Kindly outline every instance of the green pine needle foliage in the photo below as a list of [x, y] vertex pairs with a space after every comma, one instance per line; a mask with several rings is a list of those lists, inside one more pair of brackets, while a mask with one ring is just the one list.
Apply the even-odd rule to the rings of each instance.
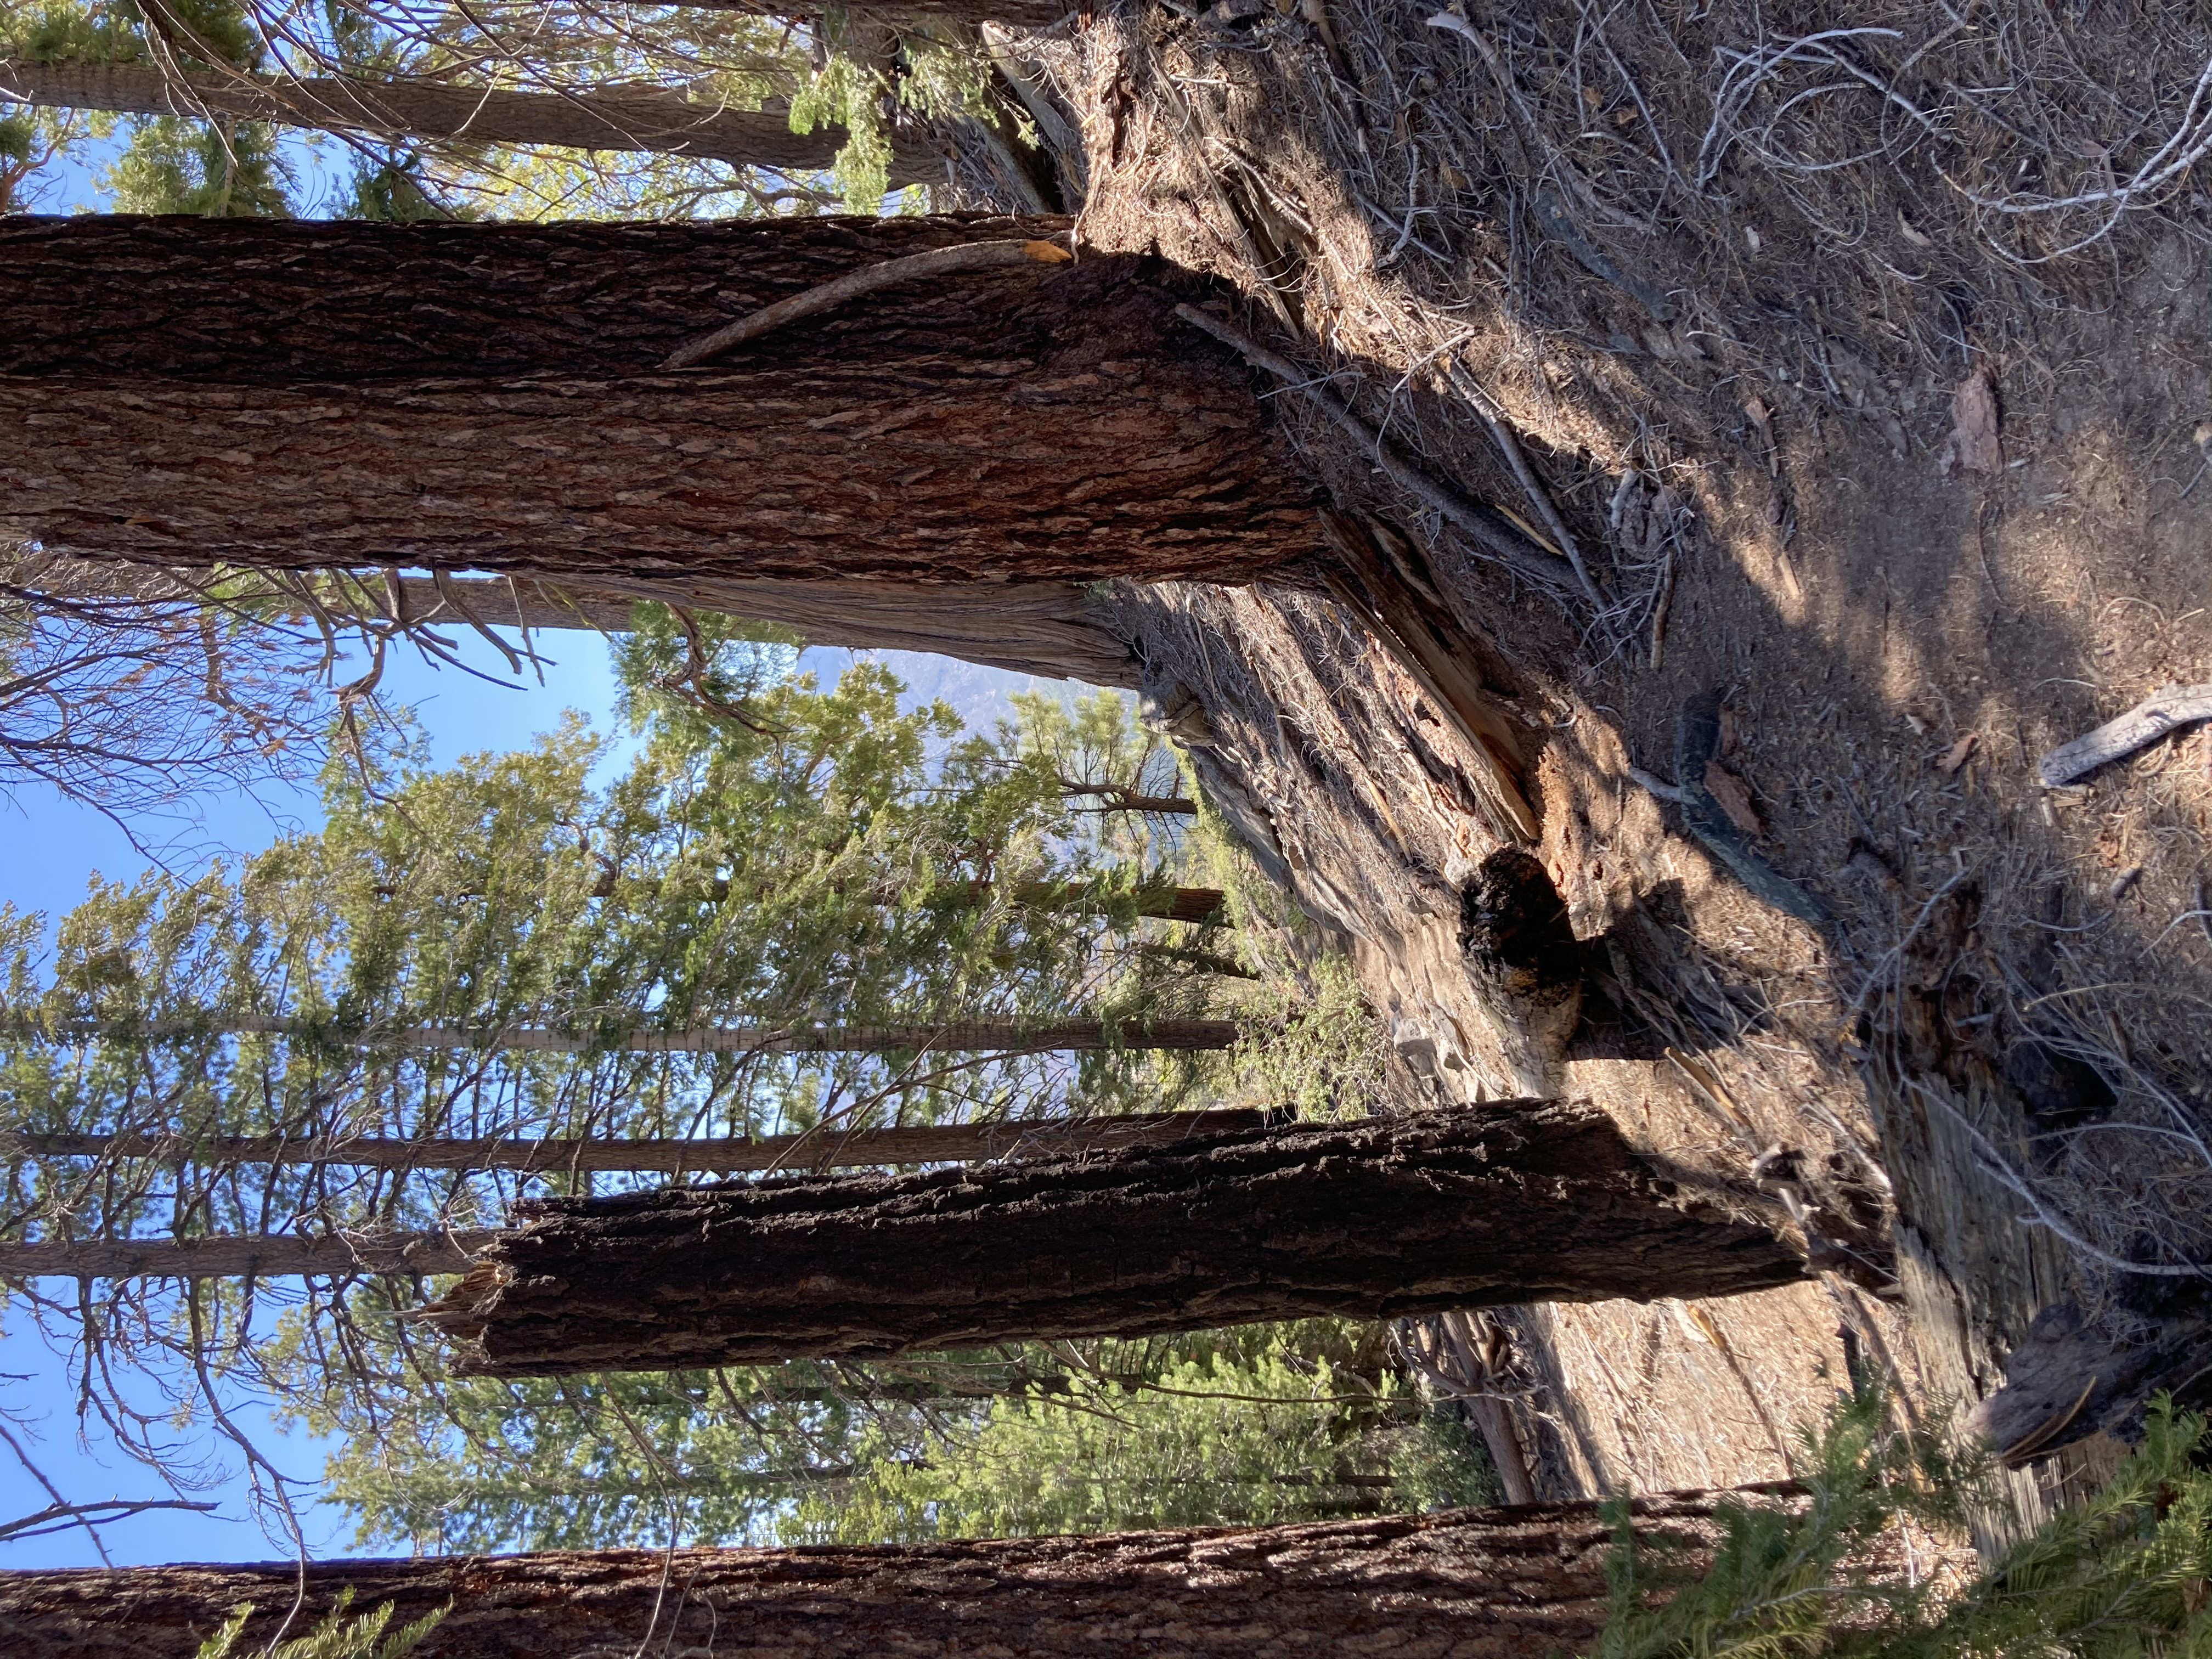
[[417, 1648], [445, 1616], [446, 1609], [439, 1609], [386, 1635], [395, 1607], [387, 1601], [371, 1612], [349, 1620], [345, 1615], [354, 1593], [349, 1589], [342, 1592], [334, 1610], [308, 1632], [268, 1647], [241, 1645], [242, 1633], [255, 1608], [250, 1603], [235, 1609], [231, 1619], [198, 1650], [194, 1659], [246, 1659], [248, 1653], [258, 1659], [400, 1659]]
[[1454, 1418], [1432, 1411], [1395, 1372], [1364, 1377], [1308, 1353], [1334, 1338], [1342, 1322], [1320, 1320], [1171, 1339], [1185, 1346], [1138, 1382], [1104, 1381], [1073, 1395], [1036, 1391], [999, 1398], [969, 1423], [950, 1425], [916, 1456], [877, 1455], [842, 1490], [805, 1493], [778, 1522], [783, 1542], [914, 1542], [936, 1539], [1071, 1534], [1199, 1525], [1258, 1524], [1496, 1503], [1496, 1482], [1485, 1457]]
[[2206, 1468], [2207, 1420], [2161, 1398], [2151, 1408], [2142, 1441], [2100, 1492], [2054, 1516], [1965, 1592], [1945, 1597], [1881, 1570], [1878, 1540], [1900, 1517], [1948, 1529], [1998, 1502], [1987, 1456], [1950, 1447], [1938, 1432], [1892, 1429], [1885, 1398], [1870, 1389], [1843, 1401], [1823, 1429], [1804, 1435], [1801, 1498], [1721, 1504], [1722, 1544], [1702, 1574], [1680, 1553], [1638, 1544], [1616, 1504], [1610, 1620], [1589, 1659], [2201, 1659], [2212, 1652], [2212, 1471]]

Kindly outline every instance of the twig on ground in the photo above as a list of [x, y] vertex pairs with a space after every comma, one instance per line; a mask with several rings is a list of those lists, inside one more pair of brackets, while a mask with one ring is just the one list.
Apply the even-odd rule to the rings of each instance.
[[2212, 682], [2196, 685], [2167, 687], [2114, 720], [2045, 754], [2038, 763], [2039, 778], [2046, 787], [2070, 785], [2101, 767], [2135, 752], [2184, 726], [2212, 720]]
[[1628, 776], [1656, 798], [1679, 805], [1686, 799], [1686, 792], [1680, 787], [1668, 784], [1653, 774], [1632, 764], [1626, 768]]
[[1656, 672], [1662, 667], [1665, 634], [1675, 578], [1676, 547], [1671, 532], [1664, 544], [1662, 566], [1658, 590], [1652, 609], [1650, 639], [1650, 668]]
[[1602, 614], [1607, 603], [1587, 568], [1577, 542], [1548, 495], [1535, 477], [1513, 432], [1496, 413], [1486, 393], [1455, 359], [1449, 355], [1444, 358], [1447, 376], [1480, 416], [1535, 513], [1551, 533], [1571, 568], [1587, 599]]
[[1958, 1124], [1972, 1141], [1982, 1168], [1999, 1184], [2029, 1205], [2032, 1213], [2021, 1218], [2024, 1223], [2039, 1224], [2094, 1261], [2119, 1272], [2151, 1277], [2203, 1279], [2212, 1275], [2212, 1265], [2185, 1261], [2172, 1265], [2132, 1261], [2094, 1244], [2064, 1220], [2054, 1215], [2042, 1198], [1978, 1127], [1946, 1098], [1909, 1076], [1907, 1084], [1925, 1100], [1936, 1104]]
[[1574, 570], [1565, 561], [1540, 551], [1494, 509], [1463, 495], [1421, 471], [1308, 371], [1270, 350], [1223, 320], [1186, 303], [1176, 306], [1176, 314], [1311, 399], [1317, 408], [1355, 439], [1393, 480], [1476, 541], [1489, 553], [1522, 574], [1554, 586], [1572, 581]]

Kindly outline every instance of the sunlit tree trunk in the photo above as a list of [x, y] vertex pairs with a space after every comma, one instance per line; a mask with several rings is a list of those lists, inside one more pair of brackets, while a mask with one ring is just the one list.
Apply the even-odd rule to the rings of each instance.
[[520, 1230], [500, 1236], [455, 1289], [422, 1316], [457, 1338], [461, 1370], [511, 1376], [618, 1369], [657, 1370], [1097, 1336], [1123, 1337], [1316, 1316], [1382, 1318], [1516, 1303], [1726, 1296], [1799, 1280], [1805, 1265], [1766, 1225], [1717, 1212], [1629, 1149], [1610, 1119], [1588, 1108], [1522, 1102], [1345, 1125], [1235, 1131], [1157, 1148], [891, 1177], [851, 1177], [522, 1203]]
[[902, 599], [915, 633], [983, 660], [1019, 659], [1087, 675], [1129, 654], [1098, 608], [1038, 615], [1024, 597], [1113, 577], [1240, 581], [1297, 570], [1320, 553], [1316, 487], [1295, 467], [1242, 362], [1174, 314], [1204, 284], [1136, 257], [1085, 255], [906, 281], [785, 326], [696, 368], [665, 368], [671, 354], [733, 321], [869, 265], [973, 241], [1066, 241], [1065, 220], [803, 218], [684, 224], [411, 224], [85, 217], [0, 220], [0, 532], [74, 555], [297, 568], [404, 566], [514, 573], [560, 585], [652, 584], [663, 596], [740, 611], [728, 595], [761, 580], [812, 586], [831, 605], [867, 584], [878, 617]]
[[[237, 1606], [256, 1608], [238, 1651], [259, 1652], [305, 1589], [291, 1633], [308, 1629], [349, 1589], [355, 1613], [394, 1603], [395, 1626], [449, 1607], [415, 1659], [486, 1659], [486, 1656], [680, 1653], [881, 1659], [885, 1654], [1076, 1656], [1083, 1659], [1247, 1659], [1273, 1653], [1436, 1653], [1463, 1659], [1540, 1659], [1585, 1648], [1603, 1622], [1610, 1528], [1591, 1504], [1571, 1504], [1249, 1528], [805, 1550], [633, 1550], [236, 1567], [178, 1566], [0, 1572], [0, 1643], [22, 1654], [131, 1655], [134, 1659], [189, 1659]], [[1698, 1493], [1639, 1499], [1633, 1507], [1638, 1533], [1702, 1553], [1715, 1540], [1710, 1504]]]

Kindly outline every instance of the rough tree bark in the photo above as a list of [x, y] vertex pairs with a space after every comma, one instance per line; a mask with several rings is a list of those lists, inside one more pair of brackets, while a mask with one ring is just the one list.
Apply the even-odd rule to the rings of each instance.
[[[1539, 1659], [1587, 1646], [1602, 1623], [1609, 1529], [1589, 1504], [1232, 1528], [870, 1547], [646, 1550], [308, 1564], [298, 1633], [351, 1589], [356, 1612], [394, 1602], [398, 1624], [451, 1604], [416, 1659], [653, 1652], [876, 1659], [885, 1654], [1058, 1656], [1066, 1659], [1261, 1659], [1273, 1654], [1394, 1652], [1478, 1659]], [[0, 1572], [0, 1647], [52, 1659], [188, 1659], [238, 1604], [254, 1606], [243, 1651], [258, 1651], [294, 1604], [302, 1570], [276, 1564]], [[1634, 1504], [1638, 1533], [1702, 1552], [1715, 1540], [1708, 1499], [1677, 1493]]]
[[543, 1138], [406, 1139], [258, 1136], [193, 1137], [154, 1134], [14, 1133], [0, 1135], [0, 1158], [187, 1158], [199, 1162], [314, 1164], [409, 1170], [443, 1169], [587, 1171], [729, 1172], [814, 1170], [1030, 1157], [1170, 1144], [1229, 1129], [1263, 1127], [1270, 1119], [1266, 1111], [1225, 1109], [1202, 1112], [917, 1126], [899, 1128], [820, 1131], [753, 1139], [663, 1138], [628, 1139]]
[[1130, 1152], [895, 1177], [818, 1177], [518, 1205], [520, 1230], [501, 1235], [457, 1287], [422, 1315], [459, 1341], [462, 1371], [504, 1376], [720, 1365], [817, 1355], [854, 1358], [1023, 1340], [1142, 1334], [1314, 1316], [1395, 1317], [1489, 1304], [1731, 1295], [1797, 1280], [1804, 1265], [1766, 1226], [1718, 1213], [1629, 1149], [1609, 1119], [1587, 1108], [1522, 1102], [1338, 1126], [1234, 1132]]
[[[945, 625], [991, 650], [998, 593], [1115, 577], [1245, 581], [1319, 555], [1316, 486], [1298, 473], [1241, 362], [1173, 314], [1197, 280], [1127, 256], [1017, 264], [889, 288], [684, 371], [659, 368], [675, 349], [742, 316], [870, 264], [969, 240], [1065, 237], [1066, 220], [820, 218], [689, 224], [370, 224], [87, 217], [0, 222], [0, 418], [19, 439], [0, 450], [0, 531], [58, 551], [161, 562], [490, 569], [582, 585], [641, 583], [723, 609], [732, 584], [871, 582], [886, 590], [974, 583], [968, 615]], [[1074, 617], [1018, 617], [1023, 641], [1067, 638], [1073, 662], [1127, 657], [1127, 646], [1088, 609]]]
[[[827, 169], [848, 137], [842, 127], [794, 134], [783, 108], [748, 111], [690, 101], [676, 92], [649, 87], [580, 88], [556, 94], [507, 90], [432, 81], [284, 76], [213, 71], [169, 73], [151, 64], [41, 62], [0, 59], [0, 97], [35, 106], [134, 113], [222, 116], [329, 130], [362, 131], [386, 138], [550, 145], [592, 150], [659, 151], [781, 171]], [[890, 180], [895, 185], [943, 179], [944, 161], [927, 149], [894, 134]]]
[[609, 1040], [539, 1026], [514, 1025], [493, 1028], [437, 1025], [340, 1030], [277, 1016], [219, 1015], [203, 1019], [163, 1019], [138, 1022], [40, 1022], [33, 1015], [0, 1017], [0, 1030], [20, 1041], [157, 1040], [192, 1036], [281, 1035], [402, 1051], [434, 1051], [474, 1048], [568, 1054], [595, 1052], [787, 1054], [838, 1053], [1000, 1053], [1092, 1052], [1117, 1048], [1187, 1050], [1223, 1049], [1235, 1045], [1243, 1029], [1234, 1021], [1199, 1019], [1128, 1021], [1110, 1027], [1101, 1021], [1018, 1022], [970, 1021], [875, 1026], [732, 1025], [632, 1033]]

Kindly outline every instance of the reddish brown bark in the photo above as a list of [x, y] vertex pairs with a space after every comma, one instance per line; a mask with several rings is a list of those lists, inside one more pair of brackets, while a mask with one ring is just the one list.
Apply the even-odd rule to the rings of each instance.
[[[1270, 1659], [1270, 1656], [1387, 1653], [1467, 1659], [1544, 1659], [1587, 1645], [1602, 1622], [1607, 1528], [1588, 1504], [1231, 1529], [1202, 1529], [886, 1547], [605, 1552], [315, 1564], [295, 1634], [351, 1589], [356, 1612], [395, 1602], [397, 1624], [451, 1604], [417, 1659], [684, 1653], [729, 1658], [884, 1659], [884, 1656], [1017, 1655], [1033, 1659]], [[238, 1603], [256, 1607], [241, 1651], [258, 1652], [295, 1600], [298, 1571], [289, 1564], [0, 1573], [0, 1648], [28, 1659], [186, 1659]], [[1707, 1549], [1715, 1535], [1704, 1496], [1678, 1493], [1637, 1504], [1638, 1534]]]
[[1158, 1147], [896, 1177], [815, 1177], [518, 1205], [523, 1229], [500, 1236], [458, 1287], [422, 1315], [465, 1343], [455, 1363], [465, 1372], [514, 1376], [757, 1363], [805, 1355], [860, 1357], [1023, 1340], [1137, 1335], [1316, 1316], [1382, 1318], [1522, 1302], [1723, 1296], [1797, 1280], [1804, 1263], [1765, 1227], [1723, 1216], [1685, 1194], [1627, 1146], [1609, 1119], [1587, 1108], [1521, 1102], [1338, 1126], [1233, 1131]]
[[746, 579], [1007, 583], [1103, 578], [1248, 580], [1316, 550], [1315, 489], [1291, 467], [1242, 363], [1173, 316], [1195, 280], [1122, 256], [1023, 264], [894, 288], [775, 332], [705, 367], [663, 373], [670, 352], [734, 319], [865, 264], [972, 239], [1065, 237], [1066, 221], [956, 218], [782, 220], [711, 224], [374, 224], [88, 217], [0, 221], [0, 418], [16, 441], [0, 448], [0, 530], [57, 550], [178, 563], [474, 567], [572, 580], [640, 580], [699, 595]]

